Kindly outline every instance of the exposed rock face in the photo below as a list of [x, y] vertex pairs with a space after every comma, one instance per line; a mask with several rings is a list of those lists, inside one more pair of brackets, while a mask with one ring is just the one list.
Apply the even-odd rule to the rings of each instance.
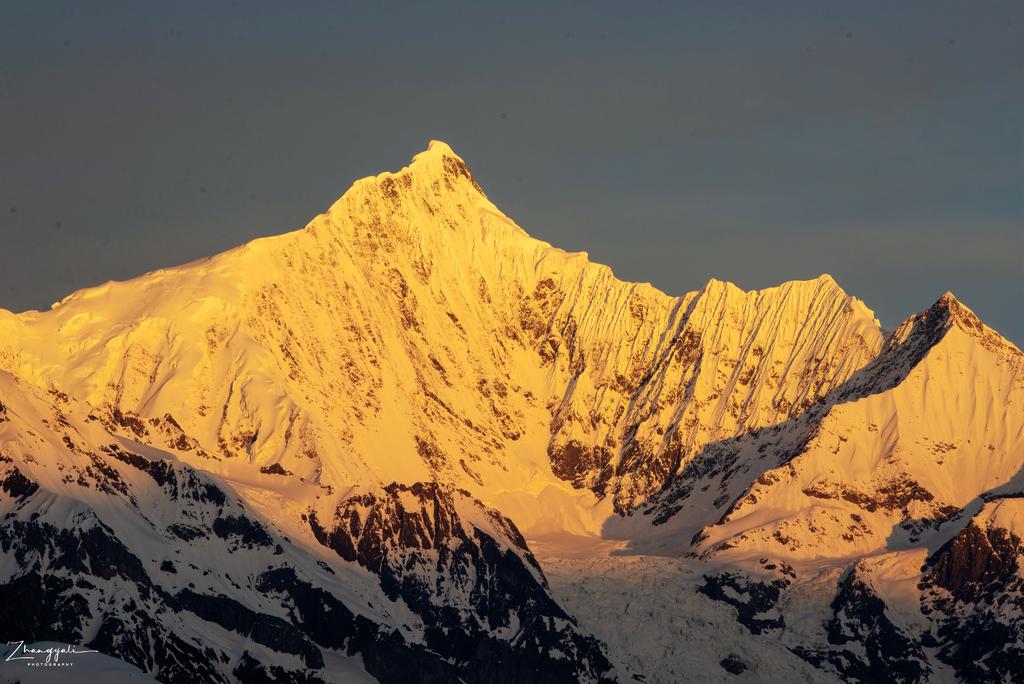
[[1009, 496], [984, 505], [981, 510], [962, 530], [931, 557], [921, 586], [924, 591], [922, 610], [936, 625], [940, 659], [954, 667], [959, 677], [970, 682], [1013, 680], [1024, 668], [1024, 626], [1019, 617], [1024, 609], [1024, 579], [1021, 574], [1024, 546], [1021, 540], [1024, 499]]
[[966, 602], [975, 602], [1005, 588], [1008, 582], [1016, 577], [1023, 548], [1021, 540], [1013, 533], [1001, 528], [981, 528], [972, 521], [955, 537], [936, 552], [929, 578], [934, 584], [947, 590], [958, 600]]
[[752, 580], [738, 573], [723, 573], [715, 575], [709, 575], [704, 578], [704, 585], [697, 590], [714, 600], [729, 604], [737, 609], [737, 620], [755, 634], [761, 634], [767, 631], [785, 628], [785, 618], [775, 610], [782, 590], [790, 583], [785, 577], [768, 582]]
[[[576, 632], [574, 621], [549, 596], [546, 579], [515, 525], [496, 511], [486, 508], [464, 491], [447, 489], [435, 483], [418, 483], [408, 486], [392, 483], [379, 494], [356, 495], [342, 501], [328, 527], [312, 512], [308, 520], [316, 538], [346, 560], [355, 561], [379, 576], [383, 591], [391, 600], [401, 600], [424, 620], [426, 646], [446, 657], [470, 664], [460, 675], [468, 681], [519, 681], [533, 672], [546, 682], [601, 678], [611, 667], [596, 640]], [[499, 655], [503, 666], [496, 669], [492, 660]]]
[[826, 626], [829, 648], [816, 651], [804, 648], [795, 649], [797, 653], [809, 661], [819, 665], [826, 664], [847, 681], [882, 681], [908, 683], [926, 681], [931, 673], [921, 645], [906, 634], [887, 617], [885, 603], [876, 594], [870, 583], [861, 578], [855, 567], [840, 583], [838, 592], [831, 605], [832, 615]]
[[736, 654], [731, 654], [720, 661], [721, 667], [727, 672], [734, 675], [738, 675], [746, 671], [748, 667]]

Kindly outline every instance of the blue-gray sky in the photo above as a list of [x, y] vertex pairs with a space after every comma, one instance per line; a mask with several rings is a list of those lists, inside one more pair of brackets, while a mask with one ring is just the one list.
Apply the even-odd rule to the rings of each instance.
[[445, 140], [466, 159], [492, 200], [530, 233], [569, 250], [583, 250], [628, 280], [647, 280], [673, 295], [698, 288], [712, 275], [751, 289], [829, 271], [891, 326], [951, 289], [989, 323], [1020, 344], [1024, 339], [1024, 4], [1019, 2], [715, 3], [291, 3], [7, 2], [0, 14], [0, 308], [43, 308], [74, 289], [206, 256], [249, 239], [297, 228], [336, 199], [355, 178], [402, 166], [433, 137]]

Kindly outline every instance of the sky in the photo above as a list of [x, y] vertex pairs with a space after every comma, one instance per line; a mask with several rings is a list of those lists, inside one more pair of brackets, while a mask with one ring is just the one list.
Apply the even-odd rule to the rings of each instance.
[[432, 138], [446, 141], [463, 157], [493, 202], [532, 235], [611, 266], [620, 279], [650, 282], [671, 295], [698, 289], [712, 276], [751, 290], [829, 272], [891, 327], [949, 290], [1020, 347], [1024, 341], [1024, 2], [407, 3], [381, 2], [96, 3], [6, 2], [0, 6], [0, 307], [17, 311], [48, 306], [76, 289], [208, 256], [254, 238], [296, 229], [334, 202], [356, 178], [400, 168]]

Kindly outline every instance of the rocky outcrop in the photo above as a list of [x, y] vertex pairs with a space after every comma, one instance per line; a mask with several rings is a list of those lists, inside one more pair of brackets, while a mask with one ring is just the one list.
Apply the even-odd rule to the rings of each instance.
[[954, 537], [929, 558], [921, 588], [923, 592], [922, 611], [934, 623], [940, 659], [954, 667], [959, 677], [966, 682], [1011, 681], [1024, 669], [1024, 626], [1018, 617], [1024, 612], [1024, 578], [1021, 573], [1024, 550], [1020, 534], [1024, 499], [1012, 495], [984, 505], [979, 513]]
[[782, 576], [770, 581], [757, 580], [737, 572], [728, 572], [705, 575], [703, 584], [697, 590], [713, 600], [732, 605], [737, 610], [737, 621], [744, 625], [754, 635], [785, 628], [785, 617], [776, 609], [782, 590], [790, 584], [790, 578]]
[[573, 619], [551, 598], [544, 575], [515, 525], [496, 511], [487, 508], [464, 492], [432, 483], [392, 484], [379, 493], [356, 495], [341, 501], [331, 521], [323, 521], [311, 510], [307, 520], [316, 538], [346, 560], [357, 562], [378, 576], [386, 596], [403, 602], [424, 620], [426, 646], [461, 665], [461, 675], [466, 681], [499, 682], [594, 680], [606, 677], [611, 667], [597, 641], [579, 631]]
[[799, 647], [792, 649], [799, 655], [815, 665], [828, 667], [848, 681], [857, 682], [883, 681], [910, 684], [927, 681], [931, 673], [922, 645], [895, 625], [886, 614], [886, 605], [869, 583], [854, 568], [840, 582], [838, 592], [831, 605], [832, 615], [826, 625], [827, 638], [830, 648], [817, 650]]
[[1006, 529], [981, 527], [972, 520], [962, 531], [938, 550], [930, 560], [931, 570], [928, 576], [929, 583], [945, 589], [956, 599], [963, 602], [977, 602], [983, 599], [989, 599], [1002, 590], [1017, 577], [1021, 557], [1024, 553], [1024, 545], [1019, 537]]

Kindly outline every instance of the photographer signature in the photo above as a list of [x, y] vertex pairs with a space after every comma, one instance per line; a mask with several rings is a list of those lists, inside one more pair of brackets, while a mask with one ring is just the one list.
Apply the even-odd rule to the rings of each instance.
[[13, 641], [7, 643], [15, 647], [6, 657], [4, 662], [29, 661], [26, 665], [61, 666], [73, 664], [69, 662], [61, 662], [62, 656], [74, 655], [96, 653], [96, 650], [83, 649], [68, 644], [59, 646], [50, 646], [42, 648], [26, 645], [24, 641]]

